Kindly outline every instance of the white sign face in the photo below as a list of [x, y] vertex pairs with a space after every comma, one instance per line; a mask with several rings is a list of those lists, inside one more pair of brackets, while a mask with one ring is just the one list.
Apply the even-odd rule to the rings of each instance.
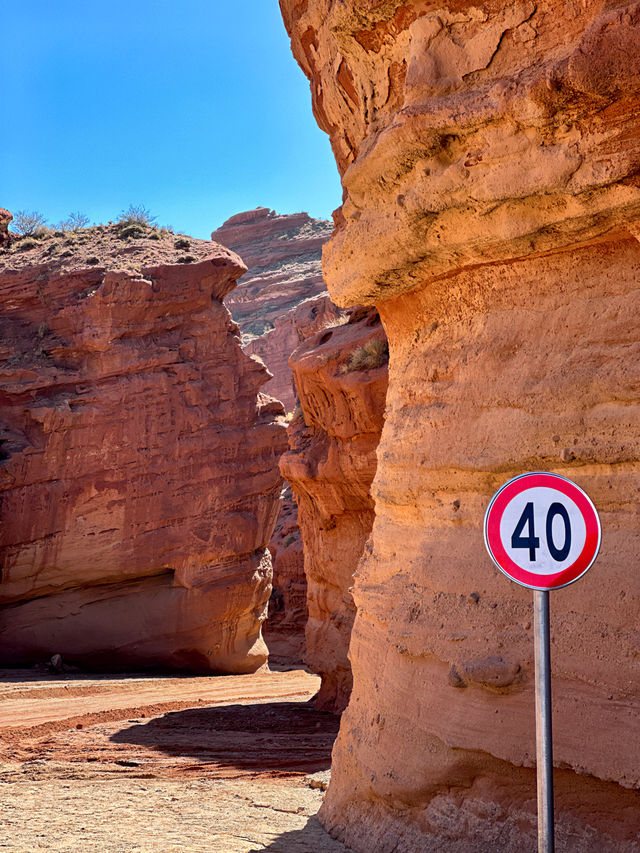
[[517, 583], [535, 589], [556, 589], [574, 582], [590, 568], [598, 553], [600, 542], [600, 525], [597, 513], [591, 501], [580, 488], [566, 478], [544, 472], [537, 472], [519, 476], [505, 484], [492, 499], [485, 517], [485, 542], [490, 555], [500, 570]]

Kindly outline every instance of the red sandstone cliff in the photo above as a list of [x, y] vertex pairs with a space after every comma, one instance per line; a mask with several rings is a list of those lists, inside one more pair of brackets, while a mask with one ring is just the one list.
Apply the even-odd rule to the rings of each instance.
[[552, 612], [558, 851], [639, 851], [640, 801], [636, 743], [640, 720], [638, 473], [640, 245], [634, 238], [640, 218], [640, 51], [640, 4], [602, 0], [464, 4], [380, 3], [280, 0], [295, 55], [310, 79], [315, 116], [330, 136], [346, 192], [335, 235], [324, 249], [323, 266], [331, 297], [341, 306], [363, 301], [378, 306], [390, 343], [389, 391], [373, 489], [376, 516], [369, 545], [356, 574], [354, 597], [357, 610], [350, 650], [355, 685], [334, 751], [332, 779], [321, 815], [324, 825], [358, 851], [510, 852], [535, 848], [535, 761], [531, 593], [502, 578], [483, 551], [483, 513], [494, 490], [513, 474], [539, 469], [566, 474], [591, 494], [603, 521], [603, 547], [597, 564], [577, 585], [552, 594]]
[[281, 485], [277, 464], [285, 442], [281, 405], [258, 393], [269, 374], [241, 350], [239, 334], [222, 302], [245, 268], [234, 254], [219, 246], [144, 228], [129, 232], [103, 226], [37, 242], [19, 241], [0, 255], [1, 340], [0, 375], [2, 460], [0, 464], [0, 659], [3, 664], [29, 664], [59, 653], [71, 663], [107, 669], [160, 666], [215, 672], [251, 672], [267, 661], [260, 631], [270, 591], [271, 561], [266, 547], [274, 525]]
[[224, 301], [242, 331], [246, 350], [262, 358], [273, 376], [265, 390], [281, 401], [289, 412], [296, 402], [287, 358], [304, 337], [324, 325], [331, 316], [339, 316], [339, 311], [326, 299], [290, 314], [301, 302], [325, 292], [321, 269], [321, 249], [333, 229], [331, 223], [313, 219], [305, 213], [279, 215], [267, 208], [259, 208], [232, 216], [211, 235], [213, 239], [240, 255], [248, 268], [235, 290]]
[[385, 335], [376, 310], [355, 310], [346, 324], [326, 328], [307, 341], [292, 354], [291, 361], [301, 407], [289, 426], [289, 451], [281, 459], [281, 474], [291, 483], [298, 505], [298, 521], [302, 534], [309, 615], [306, 630], [306, 663], [322, 677], [321, 689], [316, 701], [318, 707], [341, 712], [347, 703], [352, 683], [350, 666], [347, 654], [355, 610], [351, 590], [355, 570], [371, 528], [374, 516], [370, 488], [376, 468], [376, 450], [381, 432], [387, 383], [387, 348]]

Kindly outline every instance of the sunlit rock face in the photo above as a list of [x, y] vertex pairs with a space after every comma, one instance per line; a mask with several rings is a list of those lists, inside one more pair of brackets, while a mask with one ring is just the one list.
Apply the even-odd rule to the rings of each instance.
[[[59, 244], [50, 239], [30, 262], [28, 252], [0, 257], [1, 330], [0, 373], [2, 460], [0, 464], [0, 660], [3, 665], [26, 665], [60, 654], [67, 663], [107, 669], [162, 667], [210, 672], [251, 672], [266, 663], [267, 651], [260, 634], [271, 587], [271, 562], [267, 546], [275, 522], [281, 485], [277, 463], [286, 443], [282, 406], [258, 391], [269, 377], [263, 366], [242, 352], [239, 332], [221, 302], [245, 268], [232, 252], [205, 241], [192, 241], [193, 263], [172, 263], [173, 237], [120, 245], [114, 255], [104, 248], [110, 238], [105, 228], [75, 238], [83, 253], [96, 251], [88, 265], [58, 254]], [[136, 251], [153, 253], [160, 261], [141, 263], [140, 269], [122, 269]]]
[[306, 626], [306, 662], [322, 679], [321, 688], [315, 700], [316, 707], [341, 713], [349, 698], [352, 682], [348, 651], [355, 610], [352, 593], [355, 571], [374, 519], [373, 505], [370, 490], [376, 467], [376, 449], [381, 433], [387, 384], [388, 346], [376, 309], [354, 309], [346, 323], [329, 327], [310, 338], [291, 355], [291, 363], [301, 407], [288, 427], [290, 450], [281, 458], [281, 473], [291, 484], [296, 500], [304, 553], [304, 569], [307, 581], [308, 620]]
[[326, 826], [360, 853], [367, 851], [511, 851], [535, 848], [535, 755], [531, 593], [501, 577], [484, 552], [481, 521], [492, 493], [509, 477], [527, 470], [552, 470], [572, 478], [592, 496], [603, 522], [602, 556], [579, 583], [551, 595], [558, 850], [637, 851], [640, 834], [640, 780], [634, 749], [640, 718], [638, 474], [640, 247], [636, 239], [640, 217], [640, 4], [599, 2], [471, 3], [280, 1], [295, 55], [310, 78], [315, 116], [331, 138], [346, 193], [334, 236], [323, 252], [323, 269], [331, 296], [338, 304], [375, 303], [390, 341], [389, 391], [374, 483], [375, 517], [371, 538], [357, 572], [353, 595], [357, 611], [349, 650], [355, 685], [334, 752], [333, 778], [321, 815]]
[[322, 246], [331, 234], [331, 222], [311, 218], [307, 213], [279, 214], [264, 206], [232, 216], [212, 234], [212, 239], [230, 248], [240, 256], [248, 268], [235, 289], [224, 301], [241, 330], [246, 351], [261, 358], [273, 375], [265, 389], [271, 395], [282, 401], [288, 411], [292, 411], [295, 401], [291, 370], [288, 364], [288, 357], [304, 338], [322, 326], [332, 313], [335, 317], [339, 312], [328, 299], [306, 302], [326, 292], [321, 269]]

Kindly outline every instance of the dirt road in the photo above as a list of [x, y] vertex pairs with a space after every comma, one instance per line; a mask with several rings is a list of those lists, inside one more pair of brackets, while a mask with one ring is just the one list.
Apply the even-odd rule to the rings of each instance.
[[212, 678], [124, 676], [86, 677], [0, 670], [0, 849], [24, 853], [42, 850], [99, 853], [210, 851], [217, 853], [338, 853], [347, 849], [326, 834], [315, 818], [327, 782], [331, 749], [339, 721], [332, 715], [315, 711], [307, 703], [318, 687], [319, 679], [303, 671]]

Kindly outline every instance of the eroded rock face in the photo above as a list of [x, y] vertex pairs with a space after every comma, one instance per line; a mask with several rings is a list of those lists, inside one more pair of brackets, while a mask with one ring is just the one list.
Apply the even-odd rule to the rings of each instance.
[[7, 210], [0, 207], [0, 247], [4, 247], [9, 245], [11, 240], [11, 236], [8, 230], [9, 225], [13, 219], [13, 215]]
[[[305, 309], [296, 318], [290, 314], [301, 302], [325, 292], [321, 268], [321, 251], [332, 230], [330, 222], [312, 219], [305, 213], [279, 215], [267, 208], [258, 208], [232, 216], [212, 234], [212, 239], [228, 247], [240, 255], [248, 268], [234, 292], [227, 297], [226, 304], [241, 329], [247, 351], [262, 358], [273, 376], [266, 389], [271, 395], [281, 400], [289, 412], [294, 407], [295, 399], [288, 357], [302, 340], [300, 323], [315, 322], [318, 329], [327, 320], [328, 300]], [[321, 313], [303, 318], [306, 310], [308, 315], [313, 307]], [[339, 312], [333, 307], [334, 317]]]
[[355, 570], [373, 523], [373, 503], [369, 491], [376, 467], [375, 453], [382, 427], [387, 381], [387, 351], [386, 338], [376, 310], [353, 311], [348, 323], [323, 329], [294, 352], [291, 359], [301, 410], [288, 427], [290, 450], [281, 459], [281, 473], [292, 485], [298, 505], [298, 521], [302, 534], [309, 614], [306, 629], [306, 661], [314, 672], [323, 677], [316, 705], [340, 713], [347, 703], [352, 684], [351, 669], [347, 655], [355, 610], [351, 590]]
[[268, 384], [270, 391], [277, 399], [281, 399], [287, 411], [291, 412], [296, 405], [297, 397], [289, 360], [292, 353], [306, 340], [321, 330], [341, 320], [343, 313], [329, 298], [326, 293], [320, 293], [301, 302], [291, 308], [283, 315], [274, 319], [274, 328], [251, 340], [244, 347], [246, 352], [259, 357], [265, 364], [273, 377]]
[[378, 306], [390, 341], [391, 357], [386, 415], [373, 488], [376, 516], [369, 547], [357, 571], [354, 594], [357, 611], [350, 648], [355, 686], [334, 753], [332, 780], [321, 815], [325, 825], [357, 851], [511, 851], [535, 846], [535, 754], [531, 593], [500, 577], [484, 553], [481, 520], [491, 495], [508, 477], [527, 470], [552, 470], [572, 478], [592, 496], [603, 522], [603, 545], [597, 565], [576, 585], [552, 594], [555, 761], [558, 850], [637, 851], [640, 834], [640, 782], [633, 744], [640, 721], [638, 483], [640, 248], [638, 241], [640, 142], [637, 119], [640, 96], [640, 4], [602, 2], [434, 3], [280, 1], [296, 57], [311, 79], [315, 115], [330, 135], [347, 194], [323, 262], [330, 295], [339, 304], [370, 301]]
[[111, 669], [158, 666], [213, 672], [253, 672], [267, 660], [260, 631], [271, 586], [271, 562], [267, 546], [275, 521], [281, 484], [276, 464], [286, 442], [281, 405], [258, 392], [269, 376], [262, 366], [242, 353], [239, 333], [221, 302], [245, 268], [232, 252], [205, 241], [191, 241], [191, 264], [174, 263], [174, 235], [120, 241], [110, 229], [91, 229], [68, 239], [93, 260], [77, 263], [57, 240], [42, 241], [37, 249], [0, 256], [1, 329], [0, 378], [2, 445], [0, 535], [0, 658], [5, 665], [30, 664], [60, 653], [68, 663]]

